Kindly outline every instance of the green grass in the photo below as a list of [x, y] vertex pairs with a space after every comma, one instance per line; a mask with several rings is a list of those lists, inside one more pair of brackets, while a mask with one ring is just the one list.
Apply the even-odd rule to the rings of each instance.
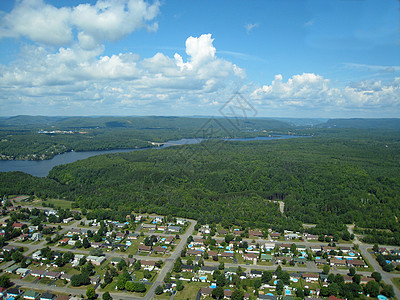
[[205, 283], [191, 282], [190, 283], [183, 281], [184, 289], [181, 291], [177, 292], [174, 298], [175, 300], [179, 300], [194, 299], [196, 296], [198, 291], [201, 287], [205, 287], [206, 285]]
[[398, 289], [400, 289], [400, 278], [393, 278], [391, 279], [394, 285], [397, 286]]
[[[44, 202], [48, 204], [50, 203], [54, 205], [54, 207], [60, 207], [63, 209], [71, 209], [71, 204], [74, 202], [65, 200], [59, 199], [48, 199]], [[37, 204], [37, 206], [43, 206], [43, 201], [41, 200], [33, 204], [32, 202], [32, 206], [33, 205]], [[78, 210], [80, 209], [75, 209]]]

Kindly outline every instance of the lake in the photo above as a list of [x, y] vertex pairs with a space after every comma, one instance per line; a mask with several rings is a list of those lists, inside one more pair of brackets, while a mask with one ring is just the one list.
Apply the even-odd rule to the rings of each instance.
[[[35, 176], [42, 177], [46, 177], [51, 169], [56, 166], [70, 163], [97, 155], [115, 153], [120, 153], [127, 152], [150, 149], [161, 149], [173, 146], [175, 146], [200, 143], [203, 139], [198, 139], [194, 138], [192, 139], [184, 139], [167, 141], [161, 147], [155, 147], [132, 149], [126, 149], [104, 150], [98, 151], [68, 152], [60, 154], [49, 160], [30, 161], [26, 160], [22, 160], [0, 161], [0, 172], [21, 171]], [[226, 141], [244, 141], [267, 140], [288, 139], [301, 137], [303, 136], [285, 135], [281, 135], [279, 136], [265, 137], [243, 138], [223, 139]]]

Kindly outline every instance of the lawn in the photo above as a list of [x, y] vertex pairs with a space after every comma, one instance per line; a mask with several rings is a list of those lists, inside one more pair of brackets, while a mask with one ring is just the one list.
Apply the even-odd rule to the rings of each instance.
[[391, 279], [394, 285], [397, 286], [398, 289], [400, 289], [400, 278], [393, 278]]
[[[65, 200], [57, 199], [48, 199], [44, 202], [48, 204], [49, 203], [53, 204], [55, 208], [59, 207], [63, 209], [71, 209], [71, 204], [74, 202]], [[43, 202], [45, 201], [43, 201], [37, 202], [38, 205], [43, 206]], [[79, 210], [78, 208], [77, 210]]]
[[189, 283], [184, 281], [183, 283], [184, 285], [184, 289], [181, 291], [177, 292], [174, 298], [175, 300], [179, 300], [194, 299], [196, 296], [199, 289], [206, 286], [204, 283], [192, 282]]

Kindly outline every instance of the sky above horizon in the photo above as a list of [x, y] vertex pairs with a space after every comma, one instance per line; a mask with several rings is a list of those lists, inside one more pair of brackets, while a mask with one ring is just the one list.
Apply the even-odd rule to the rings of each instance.
[[[364, 117], [400, 117], [400, 1], [394, 0], [308, 0], [276, 1], [268, 0], [240, 1], [236, 0], [204, 1], [85, 0], [18, 0], [0, 2], [0, 116], [29, 115], [67, 116], [80, 115], [160, 115], [177, 116], [200, 115], [214, 116], [246, 114], [259, 117], [312, 117], [331, 118]], [[233, 112], [240, 104], [245, 106], [238, 114]]]

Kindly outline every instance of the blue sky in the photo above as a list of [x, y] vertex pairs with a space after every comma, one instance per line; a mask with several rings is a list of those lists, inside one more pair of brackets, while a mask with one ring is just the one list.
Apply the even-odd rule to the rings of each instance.
[[218, 115], [221, 107], [238, 91], [256, 110], [258, 117], [400, 117], [400, 55], [399, 2], [394, 0], [376, 1], [361, 0], [315, 1], [195, 1], [191, 0], [179, 1], [110, 0], [99, 1], [18, 0], [19, 1], [0, 1], [0, 115], [5, 116], [21, 114], [48, 115]]

